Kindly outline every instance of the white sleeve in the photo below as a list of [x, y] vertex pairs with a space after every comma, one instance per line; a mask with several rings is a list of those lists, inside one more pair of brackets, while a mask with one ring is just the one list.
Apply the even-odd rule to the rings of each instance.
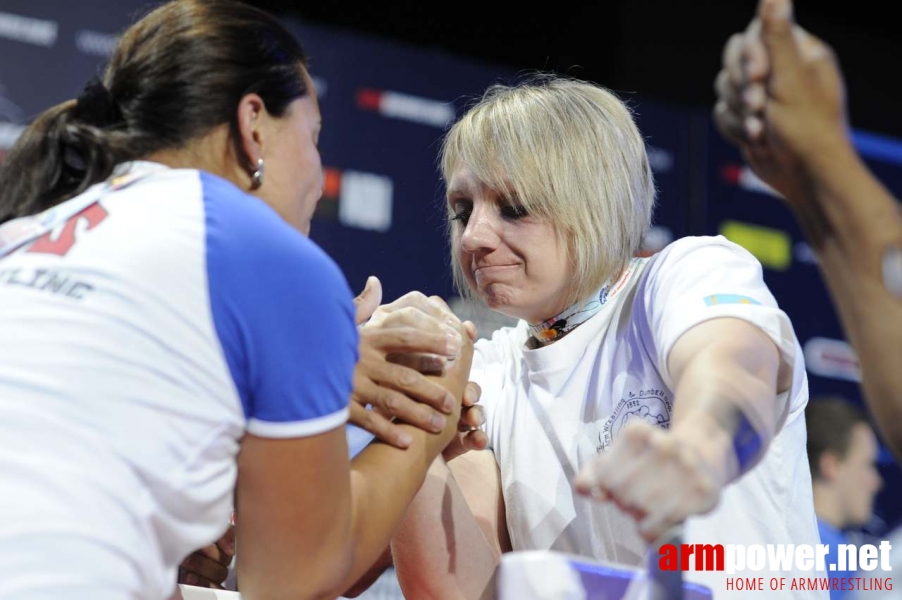
[[793, 371], [793, 382], [789, 391], [778, 397], [778, 429], [791, 411], [803, 410], [808, 397], [802, 354], [789, 318], [780, 308], [764, 282], [760, 263], [746, 250], [722, 237], [685, 238], [674, 243], [657, 256], [645, 276], [640, 293], [648, 324], [647, 342], [654, 348], [653, 359], [668, 386], [674, 385], [666, 364], [669, 354], [678, 339], [691, 328], [707, 320], [723, 317], [739, 318], [753, 324], [768, 336], [779, 350], [782, 363]]

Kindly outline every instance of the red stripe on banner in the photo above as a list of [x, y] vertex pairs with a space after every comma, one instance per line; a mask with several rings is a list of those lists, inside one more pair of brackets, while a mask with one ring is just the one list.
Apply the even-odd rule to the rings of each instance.
[[341, 186], [341, 172], [339, 169], [326, 167], [324, 170], [323, 198], [331, 200], [337, 200], [340, 194]]
[[740, 181], [742, 173], [742, 167], [737, 165], [726, 165], [722, 167], [721, 172], [722, 177], [725, 181], [734, 185], [738, 185]]
[[824, 351], [821, 356], [824, 360], [828, 360], [838, 364], [859, 368], [860, 364], [858, 360], [853, 357], [847, 356], [843, 356], [826, 351]]
[[378, 90], [364, 88], [358, 91], [357, 96], [357, 103], [359, 107], [368, 110], [378, 111], [381, 103], [382, 96], [382, 92]]

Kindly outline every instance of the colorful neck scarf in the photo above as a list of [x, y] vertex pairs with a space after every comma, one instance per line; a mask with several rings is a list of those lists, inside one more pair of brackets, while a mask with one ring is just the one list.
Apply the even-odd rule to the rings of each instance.
[[597, 314], [607, 302], [619, 292], [632, 274], [637, 259], [632, 259], [627, 267], [615, 278], [610, 279], [595, 293], [587, 301], [575, 303], [554, 317], [543, 322], [533, 325], [529, 324], [529, 332], [539, 345], [547, 344], [562, 337]]

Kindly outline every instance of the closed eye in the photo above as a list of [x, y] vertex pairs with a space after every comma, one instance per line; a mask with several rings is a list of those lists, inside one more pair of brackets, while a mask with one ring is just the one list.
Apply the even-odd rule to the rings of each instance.
[[469, 219], [470, 215], [470, 209], [464, 209], [462, 210], [456, 210], [449, 219], [453, 222], [454, 221], [460, 222], [462, 225], [466, 225]]
[[449, 217], [450, 221], [455, 222], [460, 222], [465, 226], [469, 219], [472, 209], [472, 203], [463, 199], [455, 199], [450, 202], [451, 214]]
[[528, 210], [523, 206], [512, 204], [502, 206], [501, 213], [506, 219], [513, 220], [518, 220], [523, 218], [529, 216]]

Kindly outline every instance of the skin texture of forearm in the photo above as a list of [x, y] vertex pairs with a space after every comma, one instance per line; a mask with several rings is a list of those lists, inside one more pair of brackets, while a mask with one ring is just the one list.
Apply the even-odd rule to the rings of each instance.
[[408, 449], [402, 450], [381, 442], [374, 442], [351, 462], [352, 516], [351, 528], [354, 552], [351, 569], [337, 593], [341, 593], [353, 585], [367, 572], [385, 550], [396, 527], [403, 517], [408, 504], [413, 499], [421, 485], [429, 467], [457, 432], [457, 425], [460, 414], [460, 400], [464, 390], [472, 356], [472, 344], [465, 344], [465, 349], [461, 357], [447, 369], [445, 375], [437, 379], [459, 399], [454, 414], [449, 416], [445, 429], [439, 434], [430, 434], [410, 425], [401, 425], [414, 441]]
[[870, 173], [850, 148], [830, 166], [815, 169], [818, 174], [805, 197], [794, 203], [799, 219], [815, 250], [825, 280], [831, 292], [845, 331], [857, 353], [862, 366], [862, 383], [867, 401], [885, 441], [898, 457], [902, 458], [902, 331], [902, 301], [890, 295], [883, 284], [881, 266], [883, 253], [889, 245], [902, 246], [902, 220], [898, 203]]
[[880, 262], [882, 251], [888, 243], [899, 243], [902, 239], [902, 214], [896, 201], [886, 189], [868, 170], [847, 139], [832, 143], [815, 156], [810, 157], [802, 167], [805, 172], [804, 182], [789, 192], [793, 196], [788, 200], [815, 251], [829, 250], [829, 246], [834, 245], [859, 268], [863, 268], [876, 277], [880, 275]]
[[[711, 467], [717, 469], [720, 479], [725, 483], [739, 475], [739, 466], [733, 451], [733, 437], [743, 414], [762, 438], [762, 451], [776, 432], [780, 409], [776, 402], [779, 355], [773, 343], [749, 324], [718, 319], [698, 326], [686, 334], [679, 342], [688, 353], [684, 361], [675, 365], [676, 399], [672, 433], [691, 444]], [[704, 341], [705, 335], [716, 342]]]
[[405, 594], [409, 597], [448, 600], [472, 600], [494, 597], [494, 574], [500, 559], [500, 551], [489, 543], [448, 467], [442, 459], [437, 459], [427, 474], [425, 482], [410, 507], [392, 542], [392, 551], [398, 576]]

